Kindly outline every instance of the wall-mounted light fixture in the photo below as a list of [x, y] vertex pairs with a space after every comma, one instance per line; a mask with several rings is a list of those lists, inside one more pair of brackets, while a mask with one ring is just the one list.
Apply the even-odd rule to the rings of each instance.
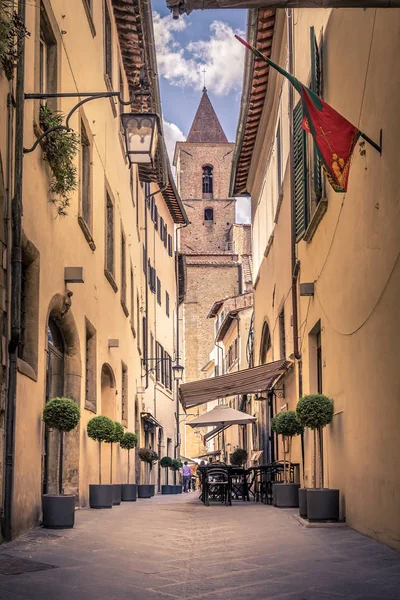
[[108, 348], [119, 348], [119, 339], [109, 339], [108, 342]]
[[300, 283], [300, 296], [314, 296], [314, 284], [313, 282], [311, 283]]
[[65, 283], [84, 283], [84, 280], [83, 267], [65, 267], [64, 270], [64, 279]]

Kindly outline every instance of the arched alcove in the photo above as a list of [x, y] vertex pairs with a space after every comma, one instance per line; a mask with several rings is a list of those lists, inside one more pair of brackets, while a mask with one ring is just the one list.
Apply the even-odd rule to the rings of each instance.
[[103, 363], [101, 371], [101, 414], [108, 417], [113, 420], [117, 419], [116, 418], [116, 402], [115, 381], [115, 377], [112, 367], [107, 363]]

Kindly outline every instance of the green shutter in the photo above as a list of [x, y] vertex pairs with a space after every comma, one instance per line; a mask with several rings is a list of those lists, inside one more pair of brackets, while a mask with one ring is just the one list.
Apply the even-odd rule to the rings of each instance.
[[296, 240], [299, 240], [303, 234], [308, 224], [308, 204], [307, 181], [306, 143], [306, 133], [302, 128], [303, 113], [301, 101], [294, 107], [293, 116], [294, 167], [294, 196], [295, 220], [294, 224]]
[[[320, 96], [322, 92], [321, 70], [320, 59], [320, 54], [315, 34], [314, 27], [310, 27], [310, 32], [311, 67], [311, 90]], [[318, 203], [322, 196], [322, 187], [321, 162], [314, 142], [313, 151], [313, 177], [315, 198]]]

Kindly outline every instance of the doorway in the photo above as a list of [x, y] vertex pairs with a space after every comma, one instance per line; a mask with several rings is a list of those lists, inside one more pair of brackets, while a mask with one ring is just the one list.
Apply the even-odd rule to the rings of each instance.
[[[51, 399], [57, 397], [62, 397], [64, 394], [64, 373], [65, 351], [65, 343], [62, 332], [57, 322], [54, 318], [50, 317], [48, 323], [47, 335], [48, 339], [46, 374], [46, 403]], [[58, 483], [60, 475], [58, 457], [60, 449], [60, 436], [58, 431], [50, 430], [46, 424], [44, 431], [44, 445], [42, 487], [43, 494], [58, 492]]]

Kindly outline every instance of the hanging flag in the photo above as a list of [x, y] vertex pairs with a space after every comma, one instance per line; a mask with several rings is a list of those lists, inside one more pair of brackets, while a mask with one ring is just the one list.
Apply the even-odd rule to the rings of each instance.
[[256, 57], [266, 62], [289, 80], [301, 96], [303, 111], [303, 117], [302, 128], [312, 134], [319, 156], [332, 188], [337, 192], [346, 192], [347, 190], [351, 157], [359, 136], [366, 137], [360, 130], [341, 115], [297, 79], [276, 64], [240, 37], [235, 35], [239, 41], [254, 53]]

